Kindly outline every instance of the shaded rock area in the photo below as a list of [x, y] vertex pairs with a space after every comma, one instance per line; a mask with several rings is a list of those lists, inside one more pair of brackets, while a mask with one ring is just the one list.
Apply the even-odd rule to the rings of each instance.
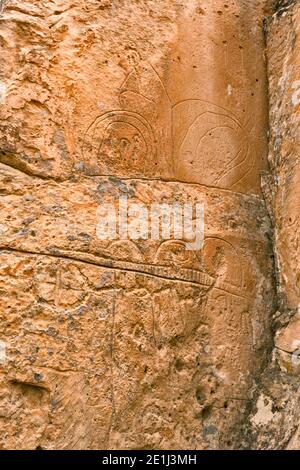
[[263, 179], [263, 186], [273, 225], [274, 251], [276, 260], [277, 310], [274, 315], [274, 346], [269, 365], [260, 378], [258, 390], [258, 401], [252, 418], [253, 446], [264, 449], [300, 449], [299, 424], [299, 354], [300, 292], [299, 259], [300, 253], [299, 232], [300, 222], [299, 218], [300, 200], [299, 184], [300, 180], [299, 157], [299, 122], [300, 58], [299, 53], [300, 3], [291, 2], [281, 2], [277, 5], [278, 9], [268, 20], [268, 32], [267, 47], [270, 105], [270, 142], [269, 157], [270, 171]]

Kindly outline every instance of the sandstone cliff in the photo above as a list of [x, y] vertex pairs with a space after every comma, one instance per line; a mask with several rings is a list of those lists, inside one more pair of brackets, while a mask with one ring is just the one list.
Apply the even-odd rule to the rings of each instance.
[[[300, 335], [298, 253], [299, 249], [298, 114], [300, 101], [299, 52], [300, 2], [277, 2], [258, 0], [177, 0], [59, 0], [39, 1], [1, 0], [0, 17], [0, 305], [0, 448], [5, 449], [142, 449], [299, 448], [298, 423], [298, 387]], [[204, 246], [189, 252], [181, 239], [100, 240], [96, 233], [98, 209], [122, 196], [148, 207], [161, 201], [167, 204], [201, 201], [205, 209]]]

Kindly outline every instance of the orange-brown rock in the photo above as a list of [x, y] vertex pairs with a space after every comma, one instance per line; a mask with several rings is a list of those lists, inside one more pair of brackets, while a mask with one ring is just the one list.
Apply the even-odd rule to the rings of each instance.
[[[297, 116], [298, 98], [296, 32], [299, 26], [298, 7], [259, 0], [204, 1], [144, 0], [30, 1], [6, 0], [0, 13], [1, 62], [0, 89], [0, 282], [1, 449], [206, 449], [264, 447], [267, 429], [272, 434], [268, 446], [284, 446], [295, 416], [280, 430], [279, 445], [273, 432], [286, 415], [274, 411], [271, 393], [288, 396], [299, 369], [285, 364], [293, 355], [299, 329], [297, 316], [288, 326], [287, 321], [298, 307], [297, 240]], [[123, 196], [132, 204], [204, 203], [205, 226], [203, 247], [189, 251], [184, 239], [126, 239], [100, 240], [97, 234], [97, 211]], [[271, 318], [276, 308], [274, 253], [277, 263], [280, 305], [286, 324], [278, 319], [273, 362]], [[268, 165], [268, 98], [265, 32], [269, 27], [270, 148]], [[282, 23], [291, 25], [290, 37], [281, 42]], [[270, 377], [277, 377], [270, 392]]]
[[258, 399], [252, 419], [253, 445], [258, 448], [269, 449], [300, 449], [299, 418], [300, 329], [299, 324], [300, 289], [299, 264], [300, 247], [299, 238], [300, 229], [299, 210], [299, 184], [300, 180], [299, 159], [299, 84], [299, 74], [300, 70], [299, 49], [300, 5], [297, 1], [282, 1], [277, 3], [277, 9], [267, 21], [268, 39], [267, 43], [270, 104], [270, 147], [269, 156], [270, 172], [265, 175], [263, 187], [273, 224], [274, 252], [276, 260], [277, 302], [277, 311], [274, 317], [275, 334], [274, 343], [274, 350], [260, 380], [258, 391]]

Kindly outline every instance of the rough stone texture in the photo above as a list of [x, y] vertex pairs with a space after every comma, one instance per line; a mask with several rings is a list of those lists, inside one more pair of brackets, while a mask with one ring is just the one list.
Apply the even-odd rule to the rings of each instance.
[[299, 266], [300, 246], [299, 233], [300, 224], [299, 213], [300, 205], [299, 134], [300, 76], [299, 36], [300, 26], [300, 2], [286, 1], [277, 3], [277, 10], [268, 21], [268, 54], [270, 98], [270, 151], [269, 155], [270, 171], [265, 177], [263, 186], [274, 229], [274, 250], [276, 257], [276, 269], [278, 300], [278, 309], [274, 317], [274, 326], [275, 330], [274, 347], [269, 366], [265, 370], [259, 382], [257, 405], [252, 418], [252, 445], [265, 449], [300, 449], [299, 418], [299, 385], [300, 309], [300, 287]]
[[[146, 447], [179, 448], [216, 447], [230, 445], [227, 440], [240, 438], [234, 427], [240, 420], [250, 398], [249, 392], [269, 341], [268, 312], [270, 308], [271, 285], [267, 275], [272, 269], [272, 260], [258, 257], [256, 253], [269, 253], [269, 241], [265, 234], [270, 230], [262, 201], [256, 197], [190, 184], [149, 180], [123, 180], [104, 177], [81, 177], [80, 181], [50, 182], [27, 176], [3, 164], [1, 168], [1, 261], [2, 315], [1, 338], [8, 345], [9, 361], [5, 368], [6, 380], [3, 391], [6, 401], [10, 395], [11, 408], [19, 418], [14, 418], [15, 427], [11, 430], [11, 417], [2, 417], [2, 446], [57, 448], [133, 448]], [[159, 200], [163, 194], [165, 201], [199, 198], [205, 203], [207, 228], [204, 247], [197, 252], [187, 251], [181, 241], [99, 241], [95, 235], [97, 206], [119, 191], [120, 184], [130, 201]], [[30, 429], [31, 441], [27, 441], [26, 429]], [[20, 435], [15, 431], [20, 427], [26, 432]], [[256, 213], [255, 219], [249, 219], [249, 213]], [[24, 387], [25, 398], [18, 395]], [[233, 210], [238, 204], [239, 215]]]
[[[298, 368], [289, 366], [300, 328], [297, 313], [300, 279], [297, 270], [299, 190], [297, 186], [297, 116], [299, 94], [297, 78], [297, 32], [300, 10], [287, 2], [275, 5], [261, 0], [202, 1], [146, 0], [29, 1], [11, 0], [1, 2], [0, 29], [0, 215], [0, 283], [1, 449], [139, 449], [274, 448], [286, 446], [298, 422], [296, 393]], [[183, 240], [100, 241], [96, 236], [96, 209], [124, 194], [133, 203], [203, 201], [205, 205], [205, 241], [201, 250], [187, 252]], [[270, 137], [270, 171], [268, 167], [268, 99], [265, 34], [269, 29]], [[275, 310], [275, 253], [277, 270], [278, 298], [276, 349], [272, 354], [271, 318]], [[270, 20], [263, 19], [274, 7], [279, 11]], [[297, 447], [297, 436], [288, 446]]]

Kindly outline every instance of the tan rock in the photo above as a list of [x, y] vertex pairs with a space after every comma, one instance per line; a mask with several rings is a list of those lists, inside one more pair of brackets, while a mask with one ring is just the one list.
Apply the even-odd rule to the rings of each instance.
[[[1, 449], [174, 449], [241, 448], [249, 445], [245, 427], [272, 422], [271, 402], [261, 405], [255, 420], [248, 416], [262, 367], [266, 363], [272, 342], [270, 319], [274, 309], [274, 274], [271, 224], [261, 190], [260, 173], [267, 168], [268, 99], [263, 20], [265, 1], [145, 1], [73, 0], [49, 2], [10, 0], [1, 15], [0, 142], [0, 258], [0, 285]], [[129, 202], [149, 208], [154, 203], [205, 203], [204, 246], [188, 251], [184, 235], [176, 239], [100, 240], [97, 236], [98, 213], [109, 203], [115, 207], [121, 195]], [[297, 88], [293, 88], [293, 99], [297, 101]], [[284, 230], [276, 235], [283, 241]], [[283, 270], [282, 279], [290, 273]]]
[[[290, 6], [273, 17], [270, 26], [268, 46], [270, 93], [270, 115], [271, 127], [269, 159], [272, 171], [272, 175], [274, 226], [275, 245], [280, 286], [280, 294], [288, 309], [297, 310], [300, 300], [300, 282], [298, 261], [300, 254], [299, 228], [300, 224], [299, 215], [300, 192], [299, 149], [299, 71], [300, 67], [299, 54], [299, 40], [298, 33], [300, 26], [300, 11], [299, 6], [293, 6], [292, 1]], [[287, 36], [283, 42], [282, 38], [283, 31]]]
[[[299, 284], [299, 226], [299, 184], [300, 180], [299, 159], [299, 38], [300, 16], [299, 2], [289, 1], [275, 2], [277, 9], [265, 24], [268, 34], [267, 48], [270, 104], [270, 151], [269, 156], [270, 172], [264, 180], [264, 191], [273, 223], [274, 251], [276, 262], [276, 272], [279, 314], [275, 316], [275, 348], [269, 362], [260, 379], [259, 392], [268, 398], [272, 415], [268, 414], [270, 420], [260, 425], [252, 419], [253, 428], [252, 445], [265, 449], [300, 449], [299, 428], [299, 376], [300, 370], [299, 351], [300, 339], [299, 316], [300, 295]], [[254, 415], [259, 412], [259, 399], [255, 406]]]

